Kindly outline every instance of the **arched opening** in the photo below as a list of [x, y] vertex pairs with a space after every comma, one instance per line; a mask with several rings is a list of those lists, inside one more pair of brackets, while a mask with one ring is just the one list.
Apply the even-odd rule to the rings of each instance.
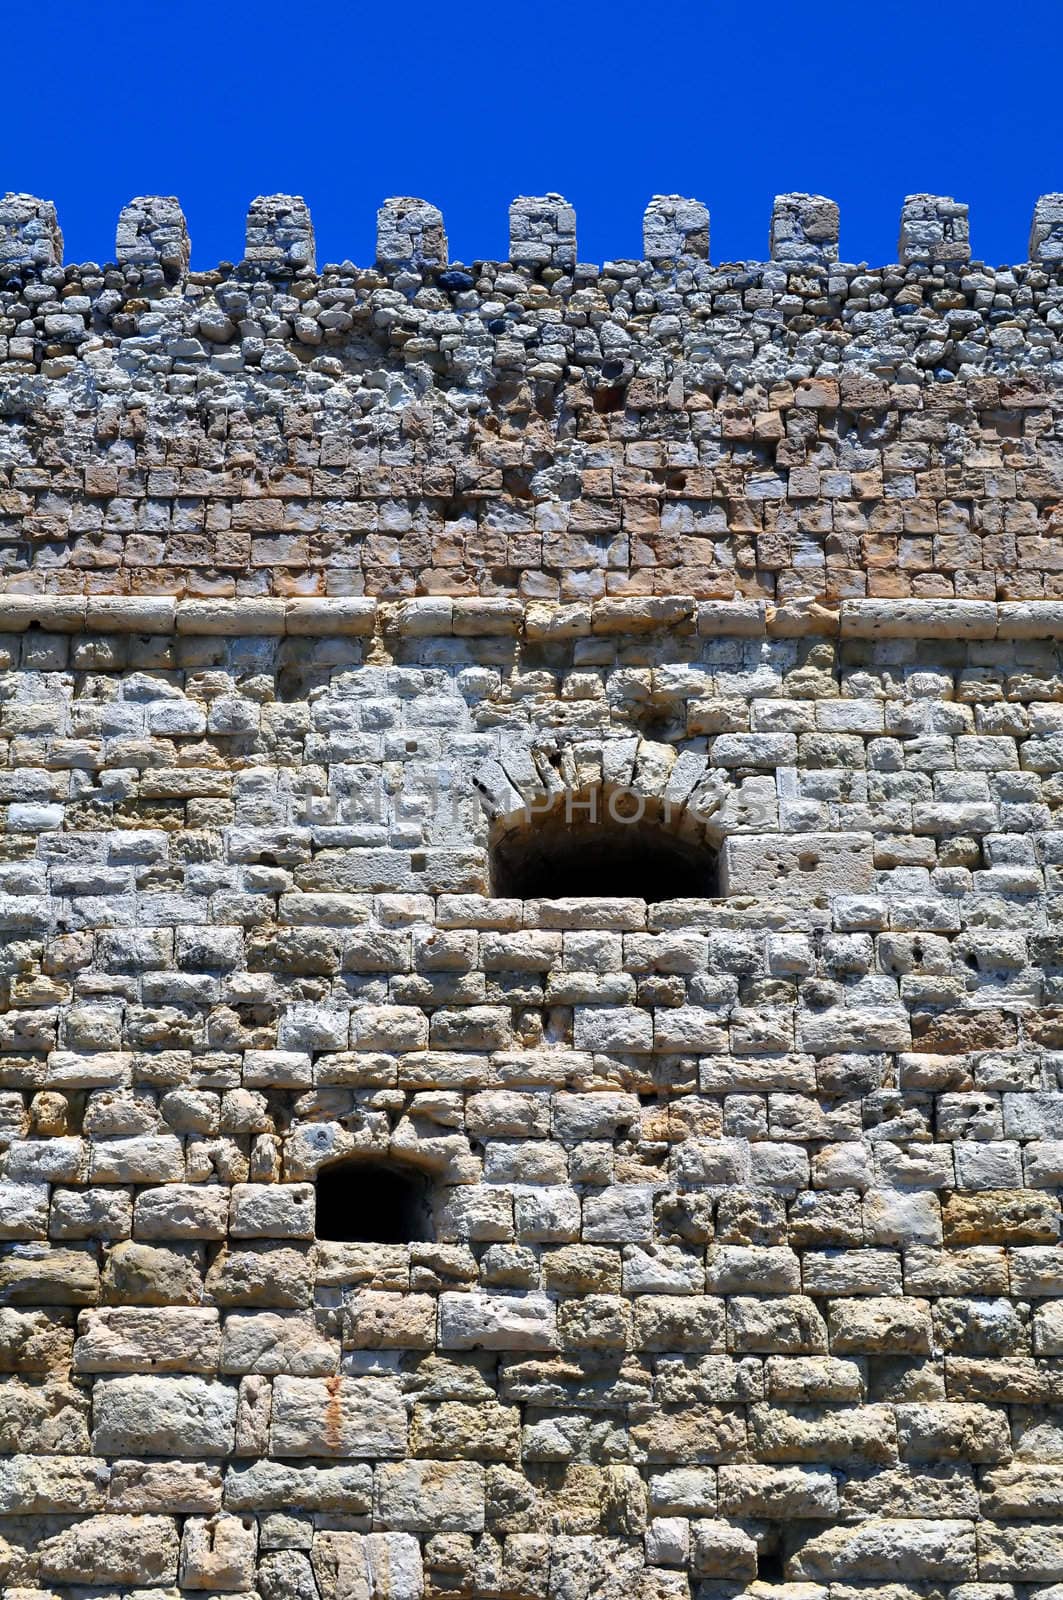
[[392, 1163], [355, 1157], [333, 1163], [319, 1170], [316, 1181], [316, 1212], [315, 1233], [318, 1240], [391, 1244], [430, 1240], [432, 1213], [429, 1185], [423, 1174]]
[[527, 899], [574, 897], [635, 897], [654, 902], [685, 897], [714, 897], [718, 892], [717, 856], [704, 827], [688, 814], [675, 823], [665, 808], [626, 791], [593, 790], [580, 797], [565, 796], [547, 810], [525, 810], [499, 824], [491, 844], [491, 888], [494, 896]]

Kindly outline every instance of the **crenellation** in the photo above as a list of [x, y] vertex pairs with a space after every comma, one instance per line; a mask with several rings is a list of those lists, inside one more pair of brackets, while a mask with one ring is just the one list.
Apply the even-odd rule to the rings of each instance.
[[1037, 198], [1031, 228], [1028, 252], [1030, 260], [1050, 264], [1063, 260], [1063, 194], [1048, 194]]
[[11, 196], [0, 280], [0, 1420], [0, 1586], [15, 1599], [225, 1595], [264, 1600], [718, 1600], [802, 1589], [803, 1600], [1030, 1600], [1059, 1582], [1063, 963], [1063, 589], [1058, 560], [1063, 377], [1055, 196], [1039, 201], [1027, 263], [996, 269], [967, 260], [966, 208], [926, 195], [908, 201], [900, 264], [840, 263], [837, 207], [802, 193], [775, 202], [771, 261], [710, 266], [708, 210], [683, 196], [652, 198], [641, 261], [577, 262], [574, 212], [558, 195], [516, 201], [512, 261], [450, 265], [438, 208], [404, 196], [380, 208], [375, 265], [314, 266], [310, 214], [293, 196], [253, 202], [246, 261], [193, 273], [178, 202], [141, 196], [121, 213], [117, 263], [64, 266], [47, 206]]
[[54, 203], [24, 194], [6, 193], [0, 200], [0, 271], [7, 272], [29, 269], [37, 270], [61, 266], [63, 262], [63, 238], [59, 227]]
[[395, 272], [404, 269], [419, 271], [425, 268], [446, 269], [448, 262], [448, 247], [442, 214], [438, 208], [423, 200], [410, 197], [397, 197], [386, 200], [377, 214], [377, 265], [381, 270]]
[[673, 195], [655, 195], [647, 207], [643, 221], [643, 249], [646, 260], [656, 266], [672, 266], [688, 258], [707, 262], [710, 258], [710, 221], [708, 208], [700, 201]]
[[836, 262], [839, 257], [839, 210], [836, 203], [822, 196], [799, 193], [776, 196], [773, 207], [770, 236], [770, 256], [773, 261], [824, 266]]
[[278, 195], [258, 196], [252, 201], [247, 214], [245, 258], [248, 264], [269, 276], [284, 279], [305, 271], [313, 272], [316, 264], [314, 232], [308, 207], [302, 196]]
[[563, 272], [571, 272], [576, 262], [576, 217], [574, 209], [562, 196], [552, 193], [541, 197], [519, 197], [510, 206], [510, 258], [513, 264], [537, 269], [556, 268]]
[[172, 196], [142, 196], [134, 199], [121, 211], [117, 227], [115, 252], [118, 265], [143, 267], [159, 266], [173, 282], [183, 283], [188, 275], [191, 247], [186, 221], [178, 200]]
[[931, 265], [939, 263], [964, 263], [970, 260], [968, 207], [947, 197], [920, 194], [906, 197], [902, 211], [898, 255], [901, 264], [920, 263]]

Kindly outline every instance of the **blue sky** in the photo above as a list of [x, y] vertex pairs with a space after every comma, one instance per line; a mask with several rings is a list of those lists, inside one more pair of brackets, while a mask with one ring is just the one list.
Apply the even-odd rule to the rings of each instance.
[[970, 203], [973, 254], [994, 263], [1023, 260], [1034, 198], [1063, 186], [1063, 0], [952, 0], [858, 0], [850, 5], [706, 0], [593, 0], [495, 7], [451, 0], [299, 7], [270, 0], [172, 0], [156, 3], [0, 0], [6, 68], [0, 186], [55, 200], [70, 260], [110, 258], [119, 207], [137, 193], [177, 193], [189, 218], [195, 268], [241, 257], [245, 206], [256, 192], [304, 193], [317, 230], [318, 260], [372, 261], [375, 209], [385, 194], [421, 194], [445, 211], [452, 258], [505, 257], [508, 202], [516, 194], [560, 190], [577, 208], [581, 260], [639, 254], [641, 212], [654, 191], [695, 195], [711, 207], [713, 260], [763, 259], [773, 193], [800, 188], [832, 196], [840, 205], [844, 260], [895, 260], [898, 215], [906, 192], [946, 193]]

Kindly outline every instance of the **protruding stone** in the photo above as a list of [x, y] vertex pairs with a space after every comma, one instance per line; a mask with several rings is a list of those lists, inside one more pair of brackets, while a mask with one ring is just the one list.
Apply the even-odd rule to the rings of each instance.
[[510, 206], [510, 259], [513, 264], [534, 267], [552, 266], [571, 271], [576, 261], [576, 217], [574, 208], [559, 194], [552, 193], [538, 197], [517, 197]]
[[824, 196], [795, 192], [774, 197], [770, 237], [771, 260], [827, 264], [838, 260], [839, 211], [836, 203]]
[[63, 262], [63, 238], [58, 223], [54, 204], [26, 194], [6, 193], [0, 201], [0, 272], [23, 269], [27, 267], [42, 268], [61, 266]]
[[185, 217], [177, 197], [170, 196], [141, 196], [133, 199], [121, 210], [116, 233], [116, 261], [123, 266], [159, 266], [169, 277], [183, 279], [188, 273], [191, 246]]
[[902, 210], [898, 252], [900, 264], [919, 263], [929, 264], [970, 261], [968, 206], [949, 197], [918, 194], [906, 197]]
[[246, 260], [271, 276], [289, 277], [304, 269], [314, 270], [316, 263], [314, 231], [308, 207], [301, 196], [278, 194], [256, 197], [249, 206], [246, 236]]
[[671, 263], [684, 259], [708, 260], [710, 249], [710, 220], [708, 208], [700, 201], [675, 195], [654, 195], [644, 213], [643, 230], [644, 256], [652, 263]]
[[442, 213], [437, 207], [422, 199], [404, 196], [387, 198], [377, 213], [377, 265], [384, 270], [410, 269], [418, 271], [425, 267], [446, 267], [448, 259], [447, 240]]
[[1035, 205], [1029, 242], [1029, 259], [1033, 261], [1056, 264], [1063, 261], [1063, 193], [1050, 193], [1039, 197]]

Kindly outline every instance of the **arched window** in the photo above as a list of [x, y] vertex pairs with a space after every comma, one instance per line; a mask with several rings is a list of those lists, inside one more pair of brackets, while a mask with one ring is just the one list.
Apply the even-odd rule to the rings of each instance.
[[332, 1163], [319, 1171], [316, 1182], [316, 1237], [320, 1240], [398, 1244], [432, 1239], [431, 1197], [428, 1182], [421, 1173], [394, 1163], [356, 1157]]
[[629, 791], [611, 791], [601, 788], [576, 797], [564, 796], [547, 810], [530, 808], [498, 822], [491, 843], [491, 889], [494, 896], [524, 899], [575, 897], [637, 897], [652, 902], [684, 897], [714, 897], [718, 892], [717, 857], [704, 826], [687, 812], [677, 823], [659, 802], [647, 801]]

